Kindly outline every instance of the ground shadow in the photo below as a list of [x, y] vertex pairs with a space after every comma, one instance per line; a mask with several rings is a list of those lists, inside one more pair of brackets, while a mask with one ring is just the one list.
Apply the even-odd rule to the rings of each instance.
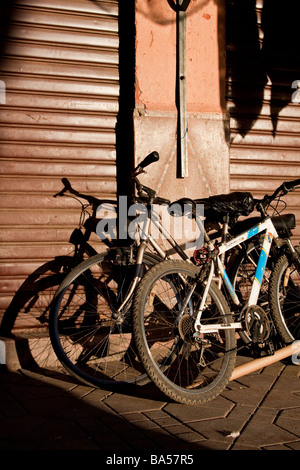
[[[189, 443], [184, 438], [168, 432], [153, 422], [145, 420], [141, 412], [141, 421], [131, 422], [131, 416], [127, 419], [116, 412], [105, 402], [105, 392], [87, 387], [76, 388], [76, 383], [69, 383], [64, 379], [62, 383], [58, 375], [41, 379], [37, 376], [22, 374], [0, 368], [1, 382], [0, 390], [2, 398], [0, 408], [2, 419], [2, 429], [0, 447], [1, 451], [8, 450], [46, 450], [50, 451], [87, 450], [103, 451], [97, 454], [98, 462], [105, 464], [108, 456], [117, 455], [145, 455], [150, 452], [157, 453], [174, 451], [178, 454], [192, 450], [195, 458], [195, 452], [207, 449], [200, 434], [199, 442]], [[160, 409], [160, 405], [153, 405], [153, 409]]]

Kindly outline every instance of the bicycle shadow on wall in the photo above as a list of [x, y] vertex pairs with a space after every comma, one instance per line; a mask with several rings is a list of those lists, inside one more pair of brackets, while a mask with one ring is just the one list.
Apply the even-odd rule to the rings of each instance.
[[[101, 204], [115, 205], [115, 201], [104, 201], [88, 195], [83, 195], [72, 188], [68, 180], [63, 177], [64, 189], [54, 196], [67, 196], [77, 200], [81, 205], [81, 212], [79, 216], [79, 224], [72, 232], [69, 240], [70, 246], [70, 254], [57, 256], [41, 265], [28, 276], [16, 292], [5, 311], [0, 326], [0, 336], [13, 339], [15, 346], [15, 356], [11, 359], [22, 367], [27, 368], [41, 368], [45, 370], [50, 369], [59, 365], [51, 345], [49, 334], [49, 315], [51, 302], [57, 289], [67, 274], [84, 260], [93, 256], [112, 244], [111, 239], [103, 236], [99, 240], [99, 234], [95, 236], [98, 223], [100, 222], [97, 211]], [[79, 199], [80, 195], [88, 200], [87, 205]], [[105, 221], [109, 224], [110, 220], [107, 216]]]
[[[227, 68], [227, 96], [230, 115], [237, 121], [237, 131], [244, 138], [255, 124], [258, 118], [263, 115], [271, 119], [273, 138], [276, 134], [280, 112], [288, 105], [292, 103], [294, 91], [293, 85], [300, 77], [300, 69], [298, 39], [298, 26], [300, 11], [300, 3], [287, 0], [284, 4], [270, 0], [264, 0], [260, 2], [256, 0], [227, 0], [226, 4]], [[266, 106], [269, 100], [270, 108]]]
[[6, 339], [11, 338], [14, 343], [16, 357], [8, 358], [9, 365], [20, 364], [21, 368], [35, 369], [40, 368], [45, 369], [57, 365], [57, 361], [52, 351], [50, 342], [48, 325], [50, 305], [57, 288], [63, 279], [65, 270], [69, 268], [71, 261], [71, 257], [58, 256], [58, 257], [42, 265], [29, 275], [18, 289], [4, 313], [0, 328], [0, 336]]

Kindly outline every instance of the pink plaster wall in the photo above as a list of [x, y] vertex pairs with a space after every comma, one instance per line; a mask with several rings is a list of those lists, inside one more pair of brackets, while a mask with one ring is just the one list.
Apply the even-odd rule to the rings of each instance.
[[203, 197], [229, 191], [229, 149], [225, 129], [227, 125], [227, 117], [224, 105], [225, 97], [225, 11], [224, 0], [191, 0], [187, 13], [186, 39], [187, 139], [188, 177], [178, 178], [177, 147], [177, 113], [175, 97], [176, 89], [176, 14], [170, 5], [174, 0], [136, 0], [136, 99], [134, 117], [134, 142], [136, 163], [153, 150], [159, 151], [161, 161], [152, 165], [142, 177], [142, 182], [156, 190], [161, 196], [174, 200], [180, 197]]
[[[136, 101], [137, 107], [144, 107], [148, 110], [175, 111], [176, 49], [176, 15], [167, 0], [137, 0], [136, 5]], [[224, 51], [219, 49], [219, 43], [226, 43], [222, 40], [223, 28], [219, 19], [223, 14], [223, 0], [192, 0], [187, 11], [186, 42], [187, 99], [187, 112], [222, 112], [224, 73]]]

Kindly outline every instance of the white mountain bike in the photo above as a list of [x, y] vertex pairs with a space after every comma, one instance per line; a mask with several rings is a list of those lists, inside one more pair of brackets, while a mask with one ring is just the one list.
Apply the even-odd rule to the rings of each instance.
[[[285, 341], [291, 341], [299, 338], [300, 258], [299, 248], [294, 248], [289, 238], [284, 239], [279, 236], [271, 217], [267, 214], [266, 209], [272, 201], [295, 189], [300, 184], [300, 180], [284, 183], [270, 196], [266, 196], [261, 200], [253, 201], [261, 216], [257, 224], [227, 241], [218, 245], [212, 242], [204, 228], [205, 243], [198, 253], [199, 262], [198, 266], [179, 260], [164, 261], [151, 269], [142, 280], [138, 287], [133, 310], [133, 330], [136, 347], [141, 361], [148, 375], [163, 392], [174, 400], [188, 404], [199, 404], [218, 396], [229, 382], [236, 362], [236, 336], [241, 334], [257, 343], [265, 341], [270, 333], [271, 322], [267, 313], [259, 304], [259, 295], [272, 244], [280, 245], [281, 253], [272, 270], [269, 287], [270, 313]], [[243, 298], [239, 297], [222, 261], [225, 254], [238, 247], [257, 239], [258, 235], [263, 235], [263, 240], [255, 267], [255, 274], [251, 282], [250, 294]], [[229, 305], [217, 284], [220, 280], [232, 299]], [[219, 196], [220, 210], [225, 214], [231, 210], [231, 205], [226, 206]], [[197, 223], [202, 227], [202, 222], [194, 212]], [[195, 205], [196, 201], [190, 201]]]

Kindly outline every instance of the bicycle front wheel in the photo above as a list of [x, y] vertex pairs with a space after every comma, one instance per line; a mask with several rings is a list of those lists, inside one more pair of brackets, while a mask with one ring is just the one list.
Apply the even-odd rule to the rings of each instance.
[[300, 247], [297, 247], [298, 259], [295, 263], [290, 256], [282, 255], [278, 260], [271, 275], [269, 292], [271, 313], [275, 324], [283, 340], [287, 344], [300, 339], [300, 258]]
[[[127, 383], [146, 383], [148, 379], [137, 357], [132, 339], [131, 310], [130, 301], [121, 313], [117, 311], [126, 296], [135, 272], [135, 264], [132, 252], [127, 248], [109, 250], [105, 253], [99, 254], [83, 262], [68, 274], [58, 289], [52, 304], [49, 321], [49, 331], [53, 348], [58, 358], [65, 368], [74, 376], [86, 383], [101, 387], [112, 386]], [[144, 254], [143, 265], [145, 270], [152, 266], [157, 260], [149, 254]]]
[[[133, 309], [133, 332], [140, 359], [148, 375], [161, 391], [171, 398], [178, 402], [194, 405], [203, 403], [214, 398], [220, 394], [228, 383], [235, 365], [236, 351], [236, 339], [234, 329], [229, 329], [205, 334], [195, 335], [194, 324], [195, 318], [203, 293], [203, 285], [197, 282], [198, 268], [183, 261], [174, 261], [165, 261], [154, 267], [145, 276], [138, 287]], [[228, 324], [232, 321], [226, 301], [217, 287], [212, 283], [201, 319], [202, 324], [217, 323]], [[191, 289], [196, 281], [198, 285], [191, 296]], [[186, 300], [190, 293], [190, 299]]]

